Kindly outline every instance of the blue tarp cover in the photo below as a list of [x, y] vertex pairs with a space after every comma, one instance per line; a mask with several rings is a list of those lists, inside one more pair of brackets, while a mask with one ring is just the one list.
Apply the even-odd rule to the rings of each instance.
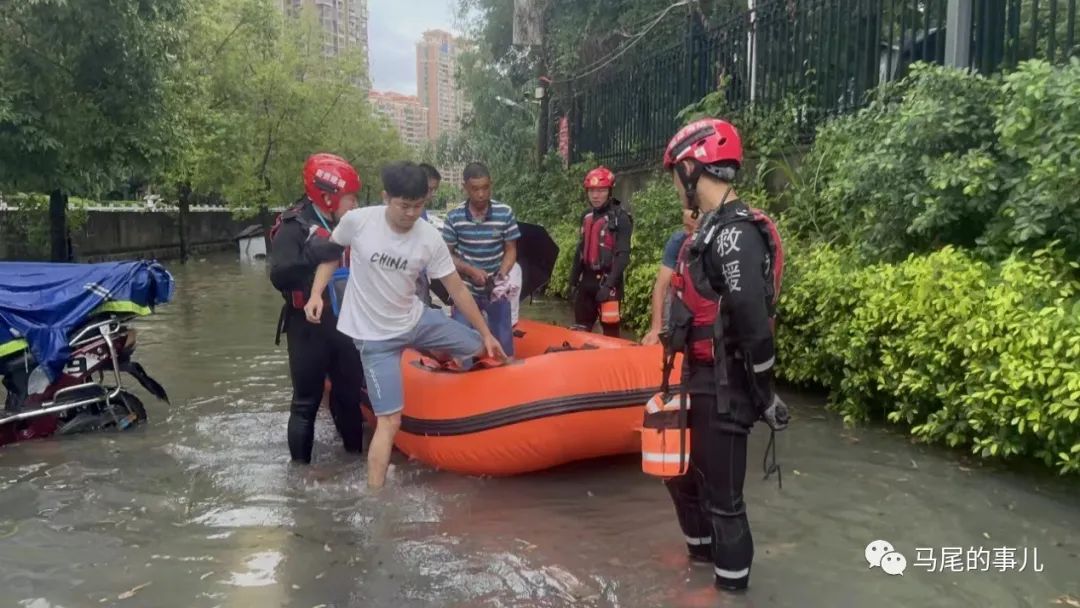
[[173, 293], [173, 278], [159, 263], [145, 261], [88, 264], [52, 263], [0, 262], [0, 344], [21, 338], [26, 340], [35, 359], [41, 363], [51, 380], [56, 378], [70, 355], [68, 345], [69, 333], [87, 320], [91, 313], [106, 302], [123, 302], [150, 308], [171, 300]]

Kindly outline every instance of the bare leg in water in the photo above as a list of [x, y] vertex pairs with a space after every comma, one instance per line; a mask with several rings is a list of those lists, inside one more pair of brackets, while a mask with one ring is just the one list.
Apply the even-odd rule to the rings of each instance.
[[390, 415], [377, 417], [377, 425], [370, 443], [368, 451], [368, 487], [372, 489], [380, 489], [385, 483], [386, 477], [393, 446], [393, 442], [401, 423], [401, 412]]

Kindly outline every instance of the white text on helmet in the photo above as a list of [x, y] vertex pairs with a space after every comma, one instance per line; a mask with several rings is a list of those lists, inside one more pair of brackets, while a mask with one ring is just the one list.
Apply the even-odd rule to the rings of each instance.
[[340, 188], [345, 188], [345, 180], [342, 178], [327, 171], [319, 168], [316, 172], [316, 177], [324, 180]]

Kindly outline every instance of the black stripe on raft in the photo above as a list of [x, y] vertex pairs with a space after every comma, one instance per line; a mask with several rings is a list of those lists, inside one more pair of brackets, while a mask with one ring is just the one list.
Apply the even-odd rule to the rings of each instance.
[[[422, 436], [451, 436], [475, 433], [549, 417], [583, 412], [643, 406], [660, 389], [656, 388], [585, 394], [541, 400], [509, 407], [487, 413], [452, 419], [426, 420], [403, 415], [400, 430], [410, 434]], [[679, 391], [679, 385], [671, 385], [672, 393]]]

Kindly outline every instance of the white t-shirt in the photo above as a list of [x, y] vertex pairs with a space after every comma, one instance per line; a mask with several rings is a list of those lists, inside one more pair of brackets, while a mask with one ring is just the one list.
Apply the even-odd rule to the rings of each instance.
[[346, 335], [359, 340], [384, 340], [398, 336], [414, 328], [423, 313], [424, 305], [415, 293], [418, 273], [424, 268], [432, 279], [444, 278], [454, 272], [455, 268], [447, 246], [438, 230], [427, 221], [417, 221], [407, 233], [398, 233], [392, 229], [385, 216], [387, 209], [385, 204], [348, 211], [330, 236], [339, 245], [351, 247], [350, 271], [337, 329]]

